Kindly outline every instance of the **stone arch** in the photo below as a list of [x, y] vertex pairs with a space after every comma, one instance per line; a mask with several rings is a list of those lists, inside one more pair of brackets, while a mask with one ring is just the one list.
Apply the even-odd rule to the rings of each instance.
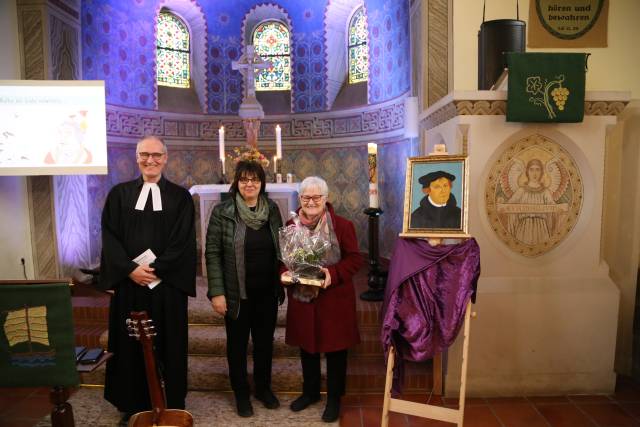
[[347, 52], [347, 40], [349, 23], [355, 11], [362, 6], [366, 9], [363, 0], [329, 0], [325, 13], [324, 25], [325, 29], [325, 44], [327, 71], [327, 83], [326, 88], [327, 106], [330, 110], [344, 82], [348, 75]]
[[[243, 18], [241, 25], [241, 38], [244, 52], [244, 46], [252, 43], [252, 32], [259, 23], [269, 20], [274, 20], [282, 23], [289, 29], [291, 60], [291, 91], [281, 91], [280, 95], [269, 91], [257, 93], [257, 98], [263, 105], [266, 114], [272, 114], [275, 112], [269, 112], [269, 105], [265, 105], [264, 101], [280, 109], [288, 109], [287, 113], [293, 111], [293, 105], [295, 86], [295, 56], [293, 53], [294, 44], [293, 37], [294, 31], [291, 18], [286, 10], [280, 6], [272, 3], [262, 3], [254, 6], [247, 12]], [[277, 111], [274, 113], [283, 113], [286, 111]], [[289, 99], [283, 98], [289, 96]]]
[[[181, 0], [162, 0], [158, 6], [155, 17], [159, 14], [162, 9], [166, 9], [183, 20], [189, 30], [191, 43], [191, 77], [198, 100], [203, 113], [207, 113], [208, 87], [206, 74], [207, 60], [207, 24], [203, 10], [196, 0], [191, 0], [188, 2]], [[155, 104], [156, 110], [158, 107], [158, 89], [157, 84], [154, 87]], [[157, 34], [157, 29], [154, 25], [154, 42]], [[156, 75], [154, 66], [154, 77]]]

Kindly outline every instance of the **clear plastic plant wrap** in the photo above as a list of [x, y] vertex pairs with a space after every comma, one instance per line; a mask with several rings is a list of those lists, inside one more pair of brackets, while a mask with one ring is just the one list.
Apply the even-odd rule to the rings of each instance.
[[282, 261], [290, 272], [291, 280], [286, 276], [283, 276], [283, 281], [288, 282], [316, 286], [322, 286], [324, 275], [321, 269], [324, 257], [331, 244], [327, 238], [321, 233], [313, 233], [306, 227], [301, 224], [296, 213], [292, 213], [293, 224], [283, 227], [279, 231], [279, 239]]

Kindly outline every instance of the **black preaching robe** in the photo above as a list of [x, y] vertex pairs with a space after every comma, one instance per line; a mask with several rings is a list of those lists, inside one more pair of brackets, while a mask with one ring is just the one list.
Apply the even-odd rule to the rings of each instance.
[[437, 207], [430, 203], [427, 196], [421, 199], [419, 207], [413, 211], [411, 215], [410, 228], [432, 228], [455, 229], [460, 229], [461, 223], [461, 210], [457, 205], [454, 195], [451, 193], [446, 205], [442, 207]]
[[[154, 339], [156, 359], [164, 377], [168, 408], [183, 409], [187, 390], [187, 345], [188, 339], [187, 296], [195, 296], [196, 248], [194, 220], [195, 216], [193, 200], [188, 191], [162, 177], [158, 184], [161, 193], [162, 211], [153, 211], [151, 190], [143, 212], [134, 209], [143, 184], [142, 178], [116, 185], [109, 192], [102, 215], [102, 249], [99, 287], [115, 291], [110, 303], [109, 336], [108, 350], [115, 354], [107, 363], [106, 371], [105, 398], [123, 412], [137, 412], [151, 409], [141, 345], [137, 340], [128, 336], [125, 321], [131, 311], [146, 310], [156, 326], [157, 335]], [[162, 282], [152, 289], [136, 284], [127, 276], [138, 266], [131, 260], [150, 248], [157, 258], [151, 265]]]

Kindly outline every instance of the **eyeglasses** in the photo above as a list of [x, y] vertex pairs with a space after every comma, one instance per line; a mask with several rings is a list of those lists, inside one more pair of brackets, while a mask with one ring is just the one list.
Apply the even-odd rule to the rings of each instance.
[[158, 161], [165, 155], [165, 153], [155, 152], [151, 153], [145, 152], [140, 152], [136, 154], [138, 155], [138, 157], [142, 160], [148, 160], [150, 156], [153, 160]]
[[257, 184], [261, 183], [261, 180], [257, 177], [249, 178], [245, 177], [241, 177], [239, 180], [239, 183], [244, 184], [252, 183]]
[[310, 202], [311, 200], [315, 203], [319, 203], [324, 196], [322, 195], [305, 196], [307, 195], [300, 197], [301, 201], [306, 204]]

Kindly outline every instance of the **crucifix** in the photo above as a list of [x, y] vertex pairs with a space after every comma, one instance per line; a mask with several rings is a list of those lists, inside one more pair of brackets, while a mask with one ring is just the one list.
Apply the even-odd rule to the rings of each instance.
[[244, 89], [243, 100], [239, 110], [239, 115], [242, 119], [246, 134], [247, 142], [250, 146], [257, 147], [257, 143], [260, 126], [260, 119], [264, 118], [264, 112], [260, 103], [257, 101], [255, 91], [255, 71], [272, 67], [272, 63], [261, 58], [255, 51], [253, 45], [246, 45], [245, 52], [237, 61], [232, 61], [232, 69], [237, 70], [242, 74], [244, 83]]
[[263, 59], [257, 54], [255, 52], [253, 45], [246, 45], [245, 52], [237, 61], [232, 61], [232, 69], [237, 70], [243, 75], [244, 85], [244, 96], [243, 103], [247, 102], [251, 99], [255, 99], [255, 75], [256, 69], [260, 70], [267, 69], [272, 67], [272, 63]]

